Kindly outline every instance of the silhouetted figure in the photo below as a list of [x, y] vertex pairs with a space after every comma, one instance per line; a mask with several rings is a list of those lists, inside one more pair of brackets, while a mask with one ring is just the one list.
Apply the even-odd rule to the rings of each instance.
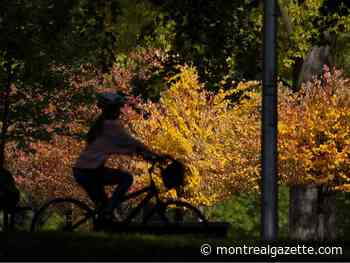
[[[131, 136], [123, 126], [119, 119], [121, 107], [125, 104], [124, 94], [114, 93], [103, 93], [98, 95], [98, 105], [102, 112], [90, 129], [87, 135], [87, 146], [81, 153], [73, 168], [75, 179], [86, 191], [91, 199], [96, 205], [105, 207], [105, 215], [107, 219], [112, 219], [112, 211], [118, 207], [120, 198], [128, 191], [133, 182], [133, 175], [124, 170], [105, 167], [105, 163], [112, 154], [122, 154], [131, 155], [136, 154], [141, 155], [144, 159], [163, 158], [152, 152], [143, 144]], [[104, 189], [104, 185], [114, 185], [118, 185], [115, 189], [110, 202], [108, 199]]]
[[20, 194], [19, 191], [16, 186], [14, 179], [12, 175], [9, 171], [4, 168], [0, 168], [0, 210], [4, 210], [4, 209], [10, 212], [13, 208], [14, 209], [19, 201]]

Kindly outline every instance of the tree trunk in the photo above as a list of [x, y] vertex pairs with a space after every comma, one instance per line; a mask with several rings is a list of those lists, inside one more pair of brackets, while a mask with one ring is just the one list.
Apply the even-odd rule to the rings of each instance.
[[335, 201], [336, 196], [334, 192], [327, 191], [324, 187], [320, 186], [296, 185], [290, 188], [289, 222], [289, 236], [291, 239], [306, 240], [331, 240], [336, 238], [336, 210]]
[[305, 58], [300, 70], [298, 79], [297, 84], [298, 88], [304, 82], [311, 81], [315, 76], [315, 78], [319, 78], [322, 74], [322, 69], [325, 64], [329, 66], [330, 66], [331, 62], [330, 46], [329, 45], [326, 45], [322, 46], [313, 46], [310, 51], [306, 58]]
[[[326, 191], [324, 187], [320, 186], [302, 185], [295, 185], [290, 188], [289, 222], [289, 236], [291, 239], [306, 240], [313, 240], [336, 239], [336, 225], [335, 221], [336, 217], [336, 204], [335, 193]], [[322, 75], [322, 69], [325, 64], [330, 66], [332, 60], [331, 57], [331, 49], [329, 44], [319, 46], [313, 46], [310, 50], [309, 54], [305, 57], [301, 66], [299, 64], [300, 70], [295, 71], [294, 81], [297, 84], [296, 89], [297, 91], [304, 82], [311, 81], [313, 77], [320, 78]], [[299, 75], [296, 80], [297, 74]]]

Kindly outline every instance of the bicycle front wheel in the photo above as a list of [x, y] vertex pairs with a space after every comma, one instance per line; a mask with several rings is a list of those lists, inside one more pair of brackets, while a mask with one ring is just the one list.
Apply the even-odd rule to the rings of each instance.
[[174, 225], [201, 225], [202, 227], [206, 227], [208, 223], [204, 216], [200, 211], [200, 210], [188, 203], [181, 201], [169, 201], [154, 207], [150, 213], [144, 218], [144, 224], [160, 223], [165, 226]]
[[56, 198], [43, 205], [35, 214], [31, 226], [31, 231], [92, 231], [94, 228], [94, 212], [89, 206], [82, 202], [78, 200], [71, 198]]
[[160, 218], [164, 221], [169, 224], [192, 224], [201, 225], [204, 227], [208, 226], [207, 225], [207, 221], [204, 216], [200, 211], [200, 210], [188, 203], [181, 201], [169, 201], [165, 203], [162, 213], [164, 215]]

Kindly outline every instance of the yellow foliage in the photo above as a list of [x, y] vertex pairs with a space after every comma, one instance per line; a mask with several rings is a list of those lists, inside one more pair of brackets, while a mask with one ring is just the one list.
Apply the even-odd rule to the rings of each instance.
[[[215, 95], [205, 90], [199, 81], [195, 69], [190, 67], [182, 67], [180, 73], [169, 80], [170, 89], [163, 94], [159, 103], [148, 103], [143, 105], [144, 109], [150, 113], [150, 117], [146, 119], [141, 117], [132, 123], [132, 130], [148, 145], [158, 152], [168, 154], [183, 162], [187, 168], [187, 181], [185, 189], [185, 198], [193, 203], [208, 205], [228, 196], [233, 192], [253, 189], [257, 181], [256, 176], [258, 172], [255, 166], [247, 166], [248, 162], [255, 161], [257, 166], [259, 155], [254, 156], [253, 151], [259, 152], [259, 138], [254, 139], [255, 135], [251, 133], [260, 126], [257, 121], [255, 126], [246, 129], [244, 123], [260, 118], [252, 111], [256, 110], [256, 105], [252, 101], [257, 98], [252, 94], [251, 100], [247, 100], [243, 107], [231, 105], [227, 97], [236, 92], [252, 89], [257, 86], [257, 82], [240, 83], [236, 91], [227, 91], [221, 90]], [[254, 145], [255, 149], [246, 151], [242, 146], [248, 143]]]
[[324, 75], [324, 84], [318, 81], [304, 85], [298, 94], [291, 94], [281, 89], [279, 108], [279, 144], [280, 166], [281, 175], [286, 182], [293, 183], [303, 183], [326, 184], [332, 186], [336, 186], [336, 189], [345, 189], [349, 188], [341, 185], [349, 182], [350, 172], [350, 96], [349, 79], [344, 79], [339, 71], [335, 71], [332, 75], [327, 70]]
[[[261, 94], [261, 85], [257, 82], [239, 83], [236, 88], [230, 91], [220, 90], [216, 95], [204, 90], [198, 79], [195, 69], [183, 66], [180, 73], [170, 80], [170, 89], [163, 94], [159, 104], [149, 103], [142, 106], [150, 113], [149, 119], [141, 118], [132, 123], [132, 128], [144, 141], [148, 145], [160, 153], [167, 153], [184, 162], [187, 166], [186, 199], [196, 204], [204, 204], [209, 205], [229, 196], [236, 191], [259, 191], [260, 174]], [[325, 75], [325, 84], [315, 82], [304, 85], [299, 93], [290, 93], [284, 86], [279, 86], [279, 123], [278, 127], [279, 173], [280, 183], [292, 184], [298, 183], [326, 184], [335, 186], [339, 189], [346, 189], [349, 182], [350, 161], [350, 110], [349, 81], [342, 78], [337, 70], [333, 75]], [[243, 94], [237, 103], [231, 105], [228, 95]]]

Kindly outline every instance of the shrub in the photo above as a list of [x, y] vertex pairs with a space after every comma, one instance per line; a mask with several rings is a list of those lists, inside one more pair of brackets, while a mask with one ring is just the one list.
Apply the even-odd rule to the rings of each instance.
[[[252, 132], [258, 130], [259, 122], [252, 123], [252, 120], [259, 120], [259, 114], [253, 112], [255, 106], [248, 100], [243, 104], [232, 106], [227, 98], [234, 92], [256, 87], [258, 82], [240, 83], [236, 91], [227, 91], [221, 90], [216, 94], [206, 91], [198, 80], [197, 74], [194, 68], [188, 67], [182, 67], [179, 73], [169, 80], [170, 88], [162, 95], [159, 103], [148, 102], [140, 106], [147, 112], [147, 116], [141, 115], [131, 123], [131, 129], [148, 145], [158, 152], [170, 154], [187, 165], [187, 183], [185, 189], [185, 195], [186, 199], [196, 204], [212, 204], [231, 195], [232, 191], [244, 191], [256, 188], [256, 183], [258, 171], [257, 165], [246, 165], [259, 161], [258, 146], [255, 142]], [[253, 150], [244, 144], [254, 144], [257, 148]], [[254, 126], [247, 125], [248, 121]]]

